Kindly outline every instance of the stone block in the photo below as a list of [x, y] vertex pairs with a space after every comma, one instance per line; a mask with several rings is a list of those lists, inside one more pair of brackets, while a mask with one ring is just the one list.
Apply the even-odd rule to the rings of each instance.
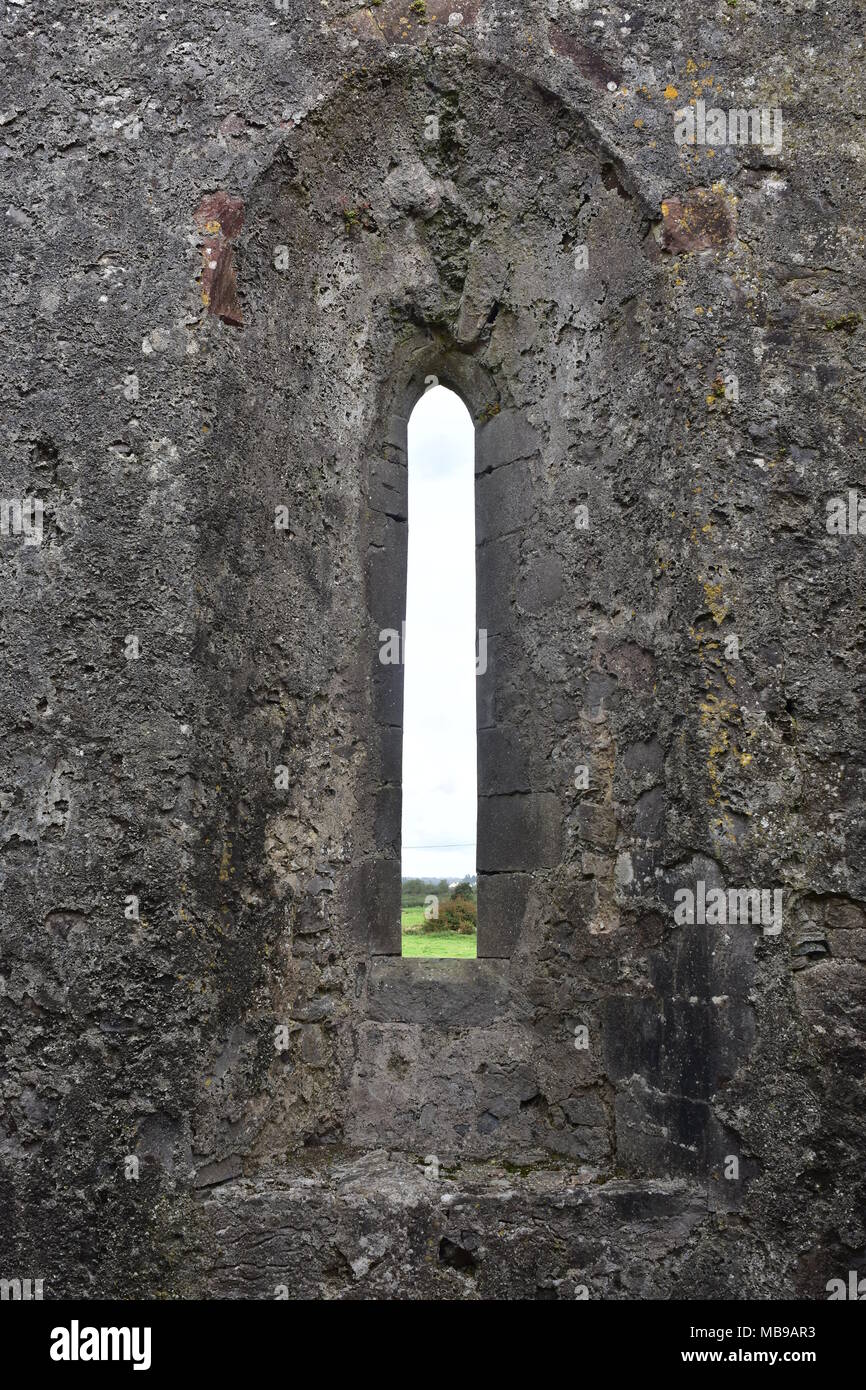
[[509, 536], [478, 547], [476, 554], [476, 602], [477, 626], [486, 630], [488, 634], [497, 634], [508, 629], [511, 624], [513, 590], [518, 566], [519, 550], [517, 537]]
[[369, 505], [374, 510], [399, 518], [406, 519], [408, 514], [408, 471], [405, 456], [392, 449], [372, 458], [369, 463], [368, 482]]
[[477, 864], [480, 872], [497, 872], [507, 870], [527, 870], [555, 866], [560, 860], [562, 837], [562, 811], [558, 798], [552, 793], [483, 797], [479, 799]]
[[396, 414], [391, 414], [386, 421], [383, 443], [402, 451], [405, 455], [407, 451], [408, 419]]
[[379, 759], [376, 780], [388, 784], [400, 784], [402, 772], [402, 752], [403, 732], [401, 727], [380, 726], [376, 733]]
[[608, 805], [599, 805], [582, 802], [577, 811], [577, 819], [581, 842], [594, 848], [604, 850], [612, 849], [615, 845], [617, 832], [617, 822], [613, 807]]
[[507, 972], [502, 966], [477, 960], [402, 958], [398, 960], [379, 960], [372, 965], [368, 985], [368, 1018], [375, 1022], [433, 1024], [445, 1026], [486, 1027], [508, 1013], [510, 996]]
[[501, 410], [478, 428], [476, 436], [475, 467], [476, 475], [520, 459], [528, 459], [539, 452], [541, 445], [540, 437], [523, 412], [515, 410]]
[[475, 500], [476, 540], [479, 544], [512, 532], [522, 532], [530, 522], [532, 515], [532, 480], [527, 462], [517, 462], [476, 477]]
[[401, 830], [402, 791], [399, 786], [390, 786], [377, 789], [374, 795], [374, 835], [377, 849], [392, 851], [398, 856]]
[[383, 665], [377, 664], [371, 677], [371, 699], [373, 719], [376, 724], [392, 727], [402, 734], [404, 675], [402, 665]]
[[518, 942], [532, 880], [528, 875], [516, 873], [478, 874], [478, 958], [510, 958]]
[[383, 520], [381, 541], [368, 549], [366, 566], [370, 617], [377, 629], [390, 628], [400, 632], [405, 617], [407, 564], [407, 524], [386, 516]]
[[400, 864], [398, 859], [383, 856], [365, 861], [350, 870], [345, 877], [343, 888], [348, 936], [352, 947], [373, 955], [399, 955], [402, 949]]
[[478, 795], [483, 796], [516, 792], [530, 792], [527, 754], [520, 741], [518, 731], [514, 726], [495, 725], [479, 728], [477, 741], [478, 755]]

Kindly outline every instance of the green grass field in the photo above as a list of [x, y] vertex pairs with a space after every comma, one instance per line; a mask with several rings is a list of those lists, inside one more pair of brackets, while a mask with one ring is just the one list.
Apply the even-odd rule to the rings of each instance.
[[404, 933], [402, 939], [402, 956], [407, 957], [430, 957], [475, 958], [477, 953], [477, 938], [475, 934], [469, 935], [449, 932], [445, 933], [417, 934]]
[[411, 927], [420, 927], [424, 922], [424, 909], [423, 905], [409, 907], [403, 907], [401, 911], [401, 919], [403, 931]]
[[407, 957], [426, 957], [475, 958], [477, 953], [477, 934], [463, 935], [454, 932], [434, 933], [422, 933], [418, 928], [424, 921], [424, 907], [402, 908], [401, 920], [403, 929], [402, 942], [402, 956]]

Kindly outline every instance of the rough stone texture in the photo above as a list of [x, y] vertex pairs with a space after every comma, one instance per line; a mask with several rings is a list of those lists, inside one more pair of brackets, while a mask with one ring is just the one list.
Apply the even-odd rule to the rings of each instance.
[[[330, 1297], [502, 1296], [823, 1297], [826, 1280], [864, 1267], [866, 831], [864, 816], [863, 537], [826, 534], [825, 501], [866, 485], [863, 466], [863, 69], [860, 7], [796, 2], [589, 8], [569, 3], [299, 4], [60, 6], [3, 4], [4, 330], [2, 497], [43, 499], [42, 544], [3, 534], [0, 1037], [3, 1051], [0, 1274], [45, 1279], [46, 1296], [315, 1294]], [[395, 961], [401, 669], [378, 663], [380, 629], [400, 626], [406, 536], [406, 421], [430, 374], [461, 392], [477, 423], [479, 624], [490, 630], [489, 670], [478, 680], [490, 894], [502, 913], [472, 970]], [[782, 151], [675, 144], [673, 111], [690, 98], [784, 110]], [[705, 883], [784, 889], [784, 931], [676, 925], [675, 889]], [[445, 1179], [422, 1173], [434, 1153]]]
[[[556, 1165], [527, 1174], [512, 1168], [437, 1168], [380, 1150], [352, 1160], [339, 1157], [326, 1168], [309, 1164], [274, 1179], [229, 1184], [205, 1200], [202, 1209], [214, 1234], [214, 1248], [191, 1252], [192, 1261], [214, 1269], [209, 1287], [217, 1297], [272, 1298], [277, 1294], [309, 1298], [570, 1299], [695, 1297], [719, 1290], [720, 1282], [704, 1273], [697, 1288], [682, 1253], [706, 1219], [706, 1192], [678, 1181], [579, 1183], [568, 1169]], [[770, 1252], [739, 1248], [722, 1278], [730, 1291], [742, 1280], [741, 1296], [760, 1296], [761, 1279], [775, 1275]]]

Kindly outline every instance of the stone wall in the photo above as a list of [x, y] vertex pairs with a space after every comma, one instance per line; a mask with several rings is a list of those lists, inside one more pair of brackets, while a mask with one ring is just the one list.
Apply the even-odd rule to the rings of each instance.
[[[1, 143], [7, 172], [3, 497], [43, 501], [42, 543], [3, 533], [0, 1037], [4, 1054], [0, 1273], [45, 1278], [47, 1295], [416, 1297], [823, 1297], [826, 1279], [866, 1265], [862, 1176], [866, 879], [863, 740], [864, 536], [828, 533], [827, 500], [866, 490], [863, 466], [862, 46], [856, 8], [785, 3], [594, 9], [582, 3], [308, 4], [82, 8], [0, 5], [7, 57]], [[401, 625], [406, 574], [406, 420], [431, 373], [461, 394], [476, 422], [478, 625], [489, 631], [488, 671], [478, 679], [480, 961], [403, 961], [398, 954], [401, 668], [379, 663], [379, 631]], [[689, 106], [781, 110], [781, 146], [677, 144], [675, 112]], [[677, 921], [678, 893], [696, 887], [781, 891], [783, 927]]]

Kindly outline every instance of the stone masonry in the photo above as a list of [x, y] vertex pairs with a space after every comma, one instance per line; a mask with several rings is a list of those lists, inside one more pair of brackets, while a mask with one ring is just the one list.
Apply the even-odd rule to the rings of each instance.
[[[2, 747], [0, 797], [0, 1276], [44, 1278], [47, 1297], [580, 1298], [824, 1298], [827, 1280], [866, 1269], [866, 879], [863, 46], [861, 7], [850, 0], [728, 0], [595, 6], [587, 0], [380, 0], [229, 0], [218, 6], [0, 1], [5, 314], [2, 354]], [[403, 960], [399, 954], [401, 668], [378, 662], [379, 631], [400, 625], [405, 605], [407, 420], [430, 375], [461, 394], [476, 424], [477, 623], [489, 633], [488, 671], [479, 678], [479, 960]], [[740, 890], [782, 891], [781, 931], [752, 920], [681, 920], [686, 892], [719, 902]], [[728, 112], [780, 113], [769, 141]]]

